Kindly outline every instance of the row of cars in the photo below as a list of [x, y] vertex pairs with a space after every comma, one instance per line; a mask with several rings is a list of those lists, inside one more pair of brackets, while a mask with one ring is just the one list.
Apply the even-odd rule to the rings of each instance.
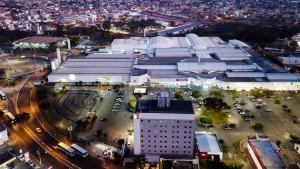
[[245, 121], [252, 121], [255, 117], [255, 115], [253, 114], [251, 114], [250, 110], [246, 108], [245, 107], [246, 103], [239, 97], [236, 98], [236, 103], [235, 101], [234, 105], [237, 111]]
[[40, 167], [34, 164], [32, 160], [28, 159], [30, 160], [26, 161], [24, 153], [21, 152], [18, 156], [17, 154], [17, 158], [21, 161], [27, 162], [25, 163], [32, 169], [39, 169]]
[[125, 90], [119, 90], [118, 93], [117, 98], [116, 96], [115, 103], [113, 104], [112, 111], [113, 112], [118, 112], [122, 103], [123, 103], [124, 91]]

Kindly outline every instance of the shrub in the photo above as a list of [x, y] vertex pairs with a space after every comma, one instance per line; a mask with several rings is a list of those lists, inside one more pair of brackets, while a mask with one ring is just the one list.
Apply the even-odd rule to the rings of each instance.
[[180, 93], [176, 92], [174, 95], [175, 99], [179, 99], [179, 100], [183, 99], [183, 97]]
[[290, 135], [291, 141], [295, 142], [299, 142], [299, 137], [295, 135], [292, 134]]
[[235, 128], [236, 126], [236, 124], [234, 123], [230, 123], [229, 126], [231, 128]]
[[193, 97], [196, 98], [197, 98], [201, 97], [201, 93], [198, 91], [193, 91], [192, 94]]
[[256, 130], [263, 130], [263, 126], [264, 128], [263, 124], [259, 123], [257, 123], [252, 127]]
[[135, 109], [136, 108], [137, 100], [136, 99], [132, 99], [128, 102], [128, 106], [129, 105], [131, 109]]
[[201, 117], [200, 120], [201, 123], [209, 124], [213, 123], [213, 121], [210, 117], [204, 116], [205, 117]]
[[48, 102], [44, 102], [42, 103], [41, 104], [41, 109], [46, 110], [50, 108], [50, 104]]
[[274, 103], [277, 104], [281, 104], [281, 101], [279, 100], [275, 100]]

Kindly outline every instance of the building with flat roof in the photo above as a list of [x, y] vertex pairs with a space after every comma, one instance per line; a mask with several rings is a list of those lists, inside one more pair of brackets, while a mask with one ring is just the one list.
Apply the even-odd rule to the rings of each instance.
[[3, 152], [5, 153], [1, 153], [0, 156], [0, 169], [6, 169], [9, 164], [16, 160], [16, 157], [10, 153], [8, 152]]
[[253, 168], [256, 169], [285, 169], [286, 167], [283, 161], [278, 153], [279, 149], [275, 142], [270, 141], [268, 138], [263, 137], [263, 138], [257, 136], [254, 138], [249, 138], [249, 139], [246, 145], [246, 153], [249, 158], [250, 163]]
[[193, 157], [194, 143], [194, 135], [195, 123], [194, 121], [195, 117], [193, 107], [191, 101], [181, 100], [170, 100], [170, 93], [165, 91], [163, 92], [159, 92], [157, 100], [139, 100], [137, 104], [136, 111], [134, 115], [133, 125], [134, 127], [134, 155], [140, 155], [145, 154], [147, 161], [155, 162], [159, 161], [160, 156], [164, 156], [164, 158], [172, 157], [176, 156], [187, 157]]
[[21, 39], [17, 40], [13, 42], [14, 48], [23, 48], [21, 49], [28, 48], [45, 48], [43, 49], [49, 48], [51, 44], [58, 46], [65, 46], [69, 49], [71, 49], [70, 40], [69, 38], [59, 37], [40, 36], [34, 36], [32, 37], [28, 37]]
[[8, 139], [8, 134], [7, 129], [4, 124], [0, 123], [0, 145], [2, 145], [8, 142], [9, 138]]
[[61, 65], [59, 69], [54, 71], [47, 77], [50, 82], [82, 82], [89, 83], [93, 82], [110, 83], [130, 83], [131, 70], [134, 64], [135, 56], [131, 55], [118, 56], [101, 54], [92, 54], [87, 57], [83, 58], [74, 58], [68, 59], [65, 63]]
[[[105, 80], [105, 82], [116, 83], [126, 83], [131, 85], [156, 84], [162, 85], [170, 87], [196, 85], [205, 88], [216, 86], [226, 90], [250, 90], [253, 88], [257, 88], [273, 90], [300, 90], [300, 78], [297, 74], [291, 73], [270, 63], [263, 59], [258, 59], [257, 56], [253, 57], [249, 52], [251, 48], [241, 41], [233, 40], [226, 42], [218, 37], [200, 37], [194, 34], [188, 34], [184, 37], [164, 37], [160, 36], [152, 37], [132, 37], [128, 39], [115, 39], [111, 45], [111, 54], [92, 54], [80, 59], [70, 59], [57, 70], [49, 75], [49, 82], [56, 82], [60, 79], [64, 79], [69, 82], [67, 76], [73, 73], [81, 77], [72, 81], [95, 82], [100, 77], [105, 77], [112, 80]], [[75, 61], [79, 62], [75, 65]]]
[[199, 158], [199, 159], [216, 160], [222, 160], [223, 158], [223, 153], [217, 137], [215, 134], [209, 133], [204, 131], [202, 132], [195, 132], [196, 145], [198, 150]]

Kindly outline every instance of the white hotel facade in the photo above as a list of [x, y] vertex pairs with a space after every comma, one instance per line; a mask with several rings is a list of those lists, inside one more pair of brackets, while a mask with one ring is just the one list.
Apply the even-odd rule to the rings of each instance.
[[[298, 75], [286, 71], [256, 55], [248, 45], [238, 40], [232, 40], [225, 42], [218, 37], [200, 37], [194, 34], [188, 34], [184, 37], [134, 37], [127, 39], [115, 39], [111, 45], [111, 54], [92, 54], [84, 58], [73, 59], [69, 59], [62, 65], [58, 69], [53, 71], [48, 77], [49, 82], [76, 82], [80, 81], [85, 82], [124, 83], [132, 85], [141, 85], [146, 83], [173, 86], [180, 86], [193, 85], [205, 87], [218, 86], [226, 90], [249, 90], [255, 87], [264, 89], [277, 90], [300, 90], [300, 79]], [[69, 79], [70, 74], [75, 75], [76, 79]]]

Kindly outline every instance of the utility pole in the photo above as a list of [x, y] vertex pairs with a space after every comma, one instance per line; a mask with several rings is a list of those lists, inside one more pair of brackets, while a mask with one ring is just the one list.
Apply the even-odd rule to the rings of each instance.
[[40, 154], [41, 156], [39, 149], [38, 147], [37, 151], [37, 155], [38, 153], [40, 165], [42, 165], [41, 158]]

